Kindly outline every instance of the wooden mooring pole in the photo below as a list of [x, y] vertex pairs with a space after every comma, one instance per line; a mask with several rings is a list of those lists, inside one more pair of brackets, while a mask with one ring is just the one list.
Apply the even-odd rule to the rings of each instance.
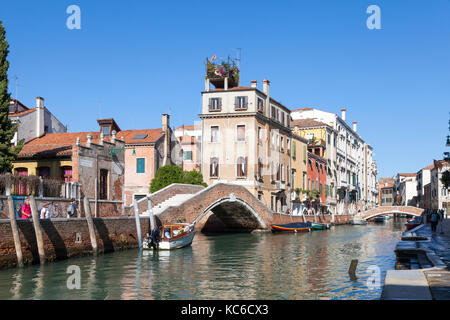
[[8, 208], [11, 227], [13, 235], [13, 237], [16, 253], [18, 265], [19, 267], [23, 267], [23, 257], [21, 245], [16, 218], [15, 213], [13, 200], [11, 196], [8, 196], [7, 200], [8, 202]]
[[88, 226], [88, 227], [93, 254], [96, 255], [98, 254], [98, 249], [95, 231], [89, 201], [89, 199], [85, 196], [83, 200], [85, 214]]
[[140, 219], [138, 209], [137, 199], [134, 199], [134, 209], [136, 225], [138, 241], [139, 249], [142, 249], [142, 236], [141, 232]]
[[36, 238], [39, 256], [40, 262], [42, 264], [44, 264], [46, 259], [45, 254], [43, 239], [42, 228], [40, 224], [40, 217], [37, 208], [34, 196], [30, 196], [30, 203], [32, 215], [32, 222], [34, 227]]

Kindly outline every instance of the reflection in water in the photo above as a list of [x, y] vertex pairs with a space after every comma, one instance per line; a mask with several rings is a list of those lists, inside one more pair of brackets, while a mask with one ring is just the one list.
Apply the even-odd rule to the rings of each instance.
[[[0, 271], [0, 299], [193, 299], [379, 299], [381, 288], [373, 290], [365, 285], [370, 274], [366, 271], [372, 264], [381, 267], [383, 280], [386, 270], [394, 269], [395, 259], [394, 248], [404, 229], [405, 219], [396, 221], [392, 219], [384, 225], [350, 226], [338, 226], [326, 231], [292, 234], [228, 234], [212, 236], [197, 234], [192, 247], [171, 251], [160, 252], [131, 250], [102, 255], [68, 260], [23, 268]], [[81, 267], [81, 290], [68, 290], [66, 284], [69, 275], [65, 272], [71, 264]], [[357, 279], [349, 277], [348, 268], [352, 259], [358, 259]]]

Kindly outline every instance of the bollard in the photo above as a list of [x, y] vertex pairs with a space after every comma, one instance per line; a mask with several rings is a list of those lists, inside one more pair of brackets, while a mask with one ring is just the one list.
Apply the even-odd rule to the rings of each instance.
[[8, 208], [11, 227], [13, 235], [13, 237], [16, 253], [18, 264], [19, 267], [23, 267], [23, 257], [20, 239], [19, 235], [17, 222], [16, 220], [14, 207], [13, 200], [11, 196], [8, 196], [7, 200], [8, 202]]
[[352, 260], [348, 271], [349, 274], [351, 279], [353, 280], [357, 279], [356, 276], [356, 271], [358, 263], [358, 260], [356, 259], [354, 260]]
[[149, 197], [148, 199], [147, 197], [148, 203], [149, 218], [150, 222], [150, 234], [155, 228], [155, 219], [153, 214], [152, 203]]
[[88, 226], [91, 243], [94, 255], [97, 255], [98, 251], [98, 249], [95, 232], [92, 216], [88, 198], [86, 197], [85, 196], [83, 201], [85, 214]]
[[138, 241], [139, 248], [142, 249], [142, 239], [141, 232], [140, 219], [138, 209], [137, 201], [138, 200], [134, 199], [134, 208], [136, 224], [137, 233]]
[[43, 241], [42, 229], [40, 223], [40, 216], [39, 216], [34, 196], [30, 196], [30, 203], [32, 215], [32, 222], [34, 227], [36, 238], [38, 250], [41, 265], [45, 263], [45, 253]]

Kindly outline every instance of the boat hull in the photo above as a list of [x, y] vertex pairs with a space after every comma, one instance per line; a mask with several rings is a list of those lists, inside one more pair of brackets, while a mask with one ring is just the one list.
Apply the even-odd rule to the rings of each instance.
[[352, 225], [367, 225], [367, 222], [365, 220], [361, 219], [353, 219], [351, 222]]
[[312, 223], [312, 230], [325, 230], [330, 228], [330, 226], [326, 224], [314, 223]]
[[309, 222], [305, 223], [300, 223], [280, 224], [272, 224], [271, 227], [272, 232], [276, 233], [281, 232], [306, 232], [311, 230], [312, 224]]
[[[190, 233], [183, 237], [178, 238], [159, 242], [159, 250], [170, 250], [177, 249], [189, 246], [191, 245], [194, 238], [196, 232], [194, 231]], [[143, 245], [143, 249], [146, 250], [153, 250], [153, 247], [146, 241], [144, 241]]]

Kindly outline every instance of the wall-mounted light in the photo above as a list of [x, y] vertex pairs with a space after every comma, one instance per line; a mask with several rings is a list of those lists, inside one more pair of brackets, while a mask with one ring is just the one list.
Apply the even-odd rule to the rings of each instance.
[[133, 149], [132, 156], [136, 156], [135, 146], [134, 148], [133, 146]]

